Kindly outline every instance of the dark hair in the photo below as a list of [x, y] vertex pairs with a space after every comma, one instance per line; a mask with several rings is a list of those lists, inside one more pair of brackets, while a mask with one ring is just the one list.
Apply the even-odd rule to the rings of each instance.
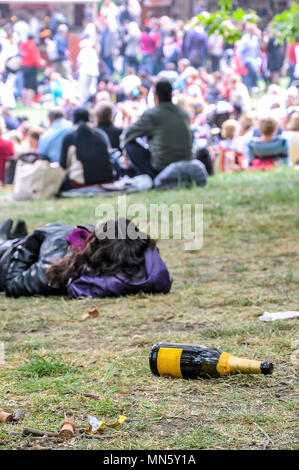
[[79, 277], [83, 270], [87, 271], [89, 276], [115, 276], [120, 274], [125, 275], [128, 279], [139, 278], [145, 276], [145, 253], [148, 248], [153, 248], [156, 243], [146, 234], [142, 232], [128, 219], [120, 218], [120, 219], [108, 221], [100, 226], [95, 232], [91, 233], [86, 242], [84, 250], [74, 251], [72, 255], [64, 257], [58, 264], [52, 266], [47, 270], [46, 277], [48, 282], [58, 287], [63, 287], [69, 282]]
[[110, 123], [113, 115], [112, 107], [110, 103], [102, 103], [97, 107], [96, 112], [97, 122], [100, 123]]
[[64, 118], [64, 111], [60, 108], [55, 108], [51, 110], [50, 110], [48, 114], [50, 120], [55, 121], [53, 120]]
[[89, 117], [89, 112], [86, 108], [82, 107], [77, 107], [73, 112], [72, 119], [74, 124], [76, 124], [80, 122], [81, 121], [85, 122], [89, 122], [90, 116]]
[[171, 102], [172, 100], [172, 86], [169, 80], [168, 80], [164, 78], [158, 81], [155, 86], [155, 93], [158, 98], [160, 102]]

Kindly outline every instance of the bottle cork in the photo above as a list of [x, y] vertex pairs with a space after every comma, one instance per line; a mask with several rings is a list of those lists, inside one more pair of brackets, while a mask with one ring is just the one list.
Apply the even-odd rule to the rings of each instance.
[[13, 417], [14, 416], [10, 413], [5, 412], [1, 407], [0, 410], [0, 423], [7, 423], [12, 421]]
[[74, 438], [75, 430], [75, 424], [73, 420], [71, 419], [65, 418], [67, 419], [62, 420], [60, 427], [59, 437], [66, 440], [71, 439], [73, 436]]

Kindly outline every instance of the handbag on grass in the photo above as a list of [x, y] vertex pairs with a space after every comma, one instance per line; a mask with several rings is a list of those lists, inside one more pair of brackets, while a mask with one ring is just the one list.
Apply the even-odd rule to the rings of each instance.
[[51, 163], [45, 160], [37, 160], [33, 163], [29, 163], [19, 160], [16, 166], [13, 195], [15, 200], [29, 200], [54, 197], [58, 193], [63, 181], [65, 177], [65, 170], [56, 163]]

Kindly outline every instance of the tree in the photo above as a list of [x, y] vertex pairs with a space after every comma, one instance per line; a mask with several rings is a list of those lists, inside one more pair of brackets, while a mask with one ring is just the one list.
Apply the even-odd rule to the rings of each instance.
[[273, 31], [277, 36], [279, 42], [283, 43], [284, 41], [288, 42], [292, 42], [299, 38], [299, 6], [297, 3], [293, 3], [289, 10], [285, 10], [281, 13], [274, 16], [271, 23], [273, 27]]
[[251, 22], [257, 24], [260, 19], [254, 10], [246, 11], [241, 8], [233, 9], [233, 0], [220, 0], [219, 2], [220, 9], [213, 13], [203, 12], [198, 15], [187, 24], [190, 28], [194, 27], [198, 24], [202, 24], [209, 36], [216, 32], [221, 35], [226, 43], [233, 44], [243, 35], [239, 27], [243, 22]]

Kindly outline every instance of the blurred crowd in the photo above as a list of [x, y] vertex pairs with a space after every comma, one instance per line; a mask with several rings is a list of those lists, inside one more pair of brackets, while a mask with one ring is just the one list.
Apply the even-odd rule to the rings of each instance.
[[[96, 18], [93, 11], [87, 8], [80, 33], [79, 52], [74, 61], [70, 53], [70, 25], [62, 10], [54, 11], [51, 17], [39, 20], [33, 12], [26, 12], [8, 23], [0, 32], [0, 104], [1, 108], [0, 129], [0, 180], [4, 181], [4, 162], [7, 158], [29, 152], [41, 153], [56, 162], [60, 161], [63, 138], [74, 128], [74, 111], [79, 107], [87, 110], [89, 123], [99, 128], [108, 136], [109, 146], [123, 152], [120, 141], [121, 134], [157, 104], [155, 97], [155, 86], [158, 80], [168, 80], [172, 89], [172, 101], [187, 113], [192, 133], [192, 156], [203, 161], [209, 173], [254, 167], [265, 168], [275, 166], [278, 160], [294, 166], [299, 159], [299, 39], [289, 44], [283, 42], [272, 32], [270, 24], [263, 32], [253, 23], [241, 24], [241, 38], [233, 44], [227, 44], [217, 32], [209, 37], [203, 27], [194, 19], [188, 23], [168, 17], [148, 18], [142, 24], [140, 3], [136, 0], [126, 0], [116, 5], [113, 0], [105, 0]], [[27, 118], [25, 110], [18, 118], [12, 111], [19, 102], [28, 107], [48, 107], [50, 120], [35, 127]]]

